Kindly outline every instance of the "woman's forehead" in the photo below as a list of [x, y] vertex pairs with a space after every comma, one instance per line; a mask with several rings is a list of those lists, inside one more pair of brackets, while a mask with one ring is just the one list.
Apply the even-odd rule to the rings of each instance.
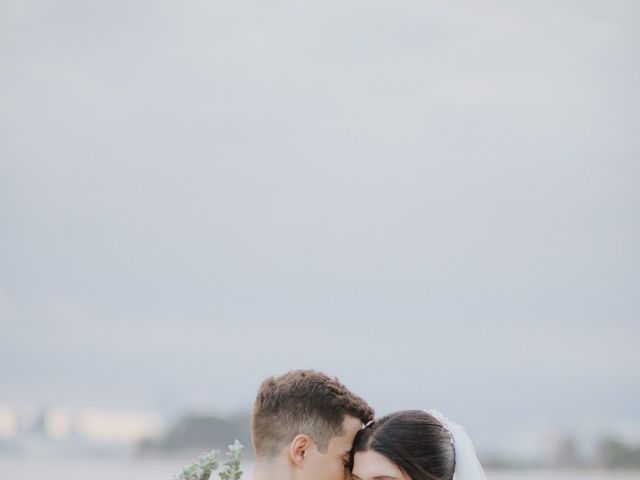
[[363, 480], [378, 478], [394, 478], [400, 480], [407, 480], [408, 478], [404, 472], [395, 464], [385, 456], [372, 450], [357, 452], [354, 457], [353, 474]]

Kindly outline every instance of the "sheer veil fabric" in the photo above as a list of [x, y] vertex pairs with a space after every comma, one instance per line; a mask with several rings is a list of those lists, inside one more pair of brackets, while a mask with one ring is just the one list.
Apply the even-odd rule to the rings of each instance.
[[443, 425], [451, 434], [453, 441], [455, 456], [455, 463], [454, 480], [486, 480], [486, 475], [478, 459], [473, 445], [469, 436], [461, 425], [452, 422], [440, 412], [436, 410], [427, 410], [425, 411], [434, 417], [443, 424]]

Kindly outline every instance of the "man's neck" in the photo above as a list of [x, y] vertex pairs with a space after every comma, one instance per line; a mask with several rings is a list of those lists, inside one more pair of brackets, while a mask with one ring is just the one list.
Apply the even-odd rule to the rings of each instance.
[[254, 465], [253, 480], [291, 480], [291, 473], [286, 464], [281, 458], [275, 458], [277, 459], [263, 460], [256, 459]]

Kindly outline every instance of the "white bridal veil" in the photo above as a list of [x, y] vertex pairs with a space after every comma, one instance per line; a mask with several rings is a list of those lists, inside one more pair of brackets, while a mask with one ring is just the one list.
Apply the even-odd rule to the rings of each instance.
[[436, 410], [427, 410], [425, 411], [441, 422], [445, 428], [449, 431], [453, 439], [455, 456], [455, 463], [454, 480], [486, 480], [486, 475], [477, 457], [474, 446], [465, 430], [462, 426], [451, 421], [440, 412]]

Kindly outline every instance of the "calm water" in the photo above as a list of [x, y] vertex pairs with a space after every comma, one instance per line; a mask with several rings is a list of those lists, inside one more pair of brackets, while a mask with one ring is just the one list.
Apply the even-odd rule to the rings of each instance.
[[[69, 480], [73, 479], [110, 480], [172, 480], [181, 470], [185, 465], [186, 461], [178, 459], [165, 460], [157, 459], [110, 461], [96, 460], [90, 461], [86, 460], [76, 461], [54, 459], [40, 460], [31, 460], [11, 458], [0, 458], [0, 479], [23, 480]], [[606, 480], [640, 480], [640, 472], [568, 472], [538, 471], [524, 472], [502, 471], [490, 471], [487, 476], [491, 480]], [[250, 465], [246, 464], [245, 468], [246, 472], [242, 479], [250, 480], [251, 476]]]

